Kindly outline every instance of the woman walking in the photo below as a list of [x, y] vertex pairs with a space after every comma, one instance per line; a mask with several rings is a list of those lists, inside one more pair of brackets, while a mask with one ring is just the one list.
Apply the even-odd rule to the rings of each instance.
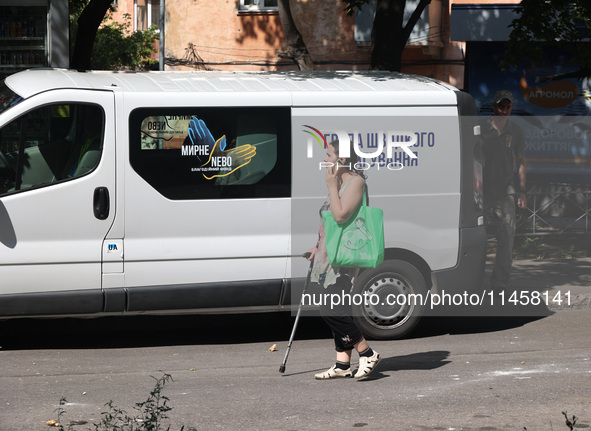
[[[335, 307], [327, 302], [320, 306], [321, 316], [333, 332], [336, 354], [336, 363], [328, 370], [315, 375], [315, 379], [329, 379], [353, 376], [350, 365], [353, 348], [360, 354], [359, 367], [355, 373], [354, 378], [360, 378], [369, 375], [380, 361], [380, 355], [371, 349], [351, 316], [351, 306], [340, 301], [340, 305]], [[325, 180], [329, 193], [328, 198], [319, 211], [330, 210], [335, 221], [340, 224], [349, 220], [361, 204], [364, 194], [365, 181], [363, 173], [355, 170], [357, 155], [353, 150], [349, 158], [339, 157], [339, 140], [328, 144], [325, 160], [327, 167]], [[314, 260], [311, 281], [320, 284], [325, 290], [325, 298], [335, 295], [344, 298], [343, 293], [349, 294], [355, 277], [360, 270], [356, 268], [335, 268], [330, 265], [326, 250], [326, 240], [322, 216], [318, 242], [310, 251], [309, 260]]]

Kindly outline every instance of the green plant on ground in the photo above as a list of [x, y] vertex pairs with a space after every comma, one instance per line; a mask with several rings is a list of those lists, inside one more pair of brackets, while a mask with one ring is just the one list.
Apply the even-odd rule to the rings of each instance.
[[573, 415], [571, 419], [569, 419], [569, 418], [566, 411], [561, 412], [564, 416], [566, 420], [566, 424], [570, 429], [571, 431], [575, 428], [576, 420], [577, 422], [577, 417]]
[[545, 253], [540, 253], [542, 254], [538, 254], [535, 259], [537, 261], [543, 260], [545, 257]]
[[62, 397], [59, 402], [58, 408], [54, 411], [57, 413], [57, 420], [55, 421], [50, 421], [46, 424], [58, 427], [60, 431], [69, 430], [71, 430], [71, 425], [70, 425], [66, 428], [65, 429], [62, 423], [63, 417], [66, 413], [63, 407], [67, 402], [67, 399], [64, 397]]
[[[137, 415], [131, 416], [124, 410], [116, 406], [112, 400], [106, 403], [107, 411], [101, 413], [101, 422], [93, 424], [95, 431], [170, 431], [170, 426], [165, 428], [164, 421], [168, 418], [167, 413], [173, 409], [168, 405], [169, 399], [162, 392], [166, 383], [172, 380], [172, 375], [164, 373], [162, 377], [158, 378], [153, 377], [156, 381], [155, 386], [146, 400], [135, 404], [134, 409], [138, 411]], [[73, 429], [71, 423], [66, 427], [62, 424], [66, 412], [63, 407], [67, 402], [66, 398], [62, 397], [56, 410], [57, 414], [57, 420], [55, 425], [61, 431], [69, 431]], [[188, 428], [187, 431], [195, 431], [195, 428]], [[186, 430], [184, 425], [180, 431]]]
[[576, 257], [580, 254], [579, 253], [574, 245], [570, 245], [570, 246], [563, 248], [560, 249], [560, 257], [563, 258], [568, 259]]
[[522, 241], [520, 245], [520, 248], [524, 251], [530, 251], [537, 245], [540, 239], [541, 238], [537, 237], [525, 236]]
[[[578, 418], [574, 415], [569, 420], [569, 418], [566, 411], [561, 412], [564, 416], [566, 420], [566, 426], [572, 431], [574, 430], [576, 422]], [[527, 431], [527, 429], [525, 426], [522, 430]]]

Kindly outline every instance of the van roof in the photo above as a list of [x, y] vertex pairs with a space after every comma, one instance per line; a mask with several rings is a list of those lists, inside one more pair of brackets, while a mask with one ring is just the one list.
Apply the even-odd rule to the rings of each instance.
[[[355, 97], [355, 102], [351, 105], [390, 105], [404, 93], [407, 105], [427, 104], [432, 105], [456, 105], [457, 101], [454, 87], [426, 77], [387, 72], [329, 71], [299, 72], [295, 71], [283, 72], [245, 72], [205, 71], [187, 72], [175, 71], [153, 72], [127, 72], [97, 71], [81, 72], [63, 69], [31, 69], [8, 76], [5, 82], [9, 88], [24, 98], [53, 89], [119, 90], [128, 93], [194, 92], [201, 93], [287, 93], [291, 94], [294, 105], [303, 105], [294, 101], [305, 99], [308, 106], [332, 104], [341, 104], [345, 97]], [[370, 98], [371, 102], [363, 104], [363, 96]], [[413, 93], [411, 99], [408, 93]]]

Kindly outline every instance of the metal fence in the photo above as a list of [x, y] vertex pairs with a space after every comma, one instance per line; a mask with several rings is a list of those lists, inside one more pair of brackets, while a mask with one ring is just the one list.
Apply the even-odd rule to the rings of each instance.
[[518, 235], [534, 235], [576, 233], [587, 234], [591, 233], [591, 189], [587, 186], [563, 184], [565, 185], [548, 185], [531, 187], [528, 191], [528, 207], [519, 217], [517, 221], [517, 229]]

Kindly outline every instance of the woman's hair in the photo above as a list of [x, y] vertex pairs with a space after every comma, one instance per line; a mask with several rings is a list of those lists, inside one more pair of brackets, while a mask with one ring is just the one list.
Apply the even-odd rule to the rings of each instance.
[[[363, 167], [363, 163], [359, 163], [359, 158], [357, 154], [353, 148], [353, 142], [350, 140], [348, 141], [350, 153], [350, 157], [346, 159], [345, 164], [347, 169], [359, 175], [363, 178], [366, 178], [364, 170], [357, 167]], [[337, 153], [338, 156], [339, 152], [339, 140], [337, 139], [327, 145], [333, 146]], [[341, 158], [340, 156], [337, 157]]]

